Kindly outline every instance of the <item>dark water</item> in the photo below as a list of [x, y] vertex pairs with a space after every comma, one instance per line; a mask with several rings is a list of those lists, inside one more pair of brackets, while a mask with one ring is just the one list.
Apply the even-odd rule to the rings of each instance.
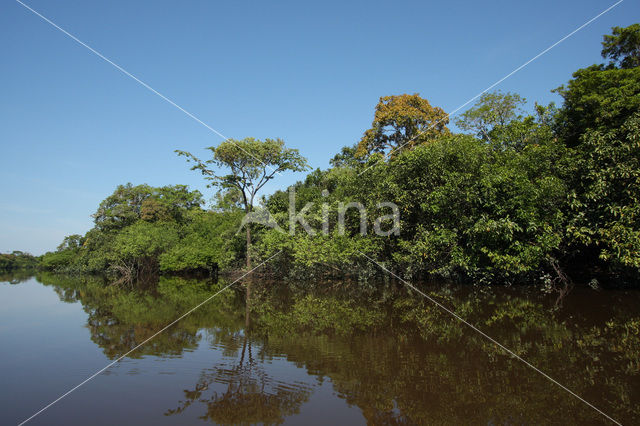
[[[28, 424], [200, 424], [204, 423], [331, 424], [612, 424], [607, 418], [419, 296], [389, 285], [379, 291], [332, 288], [311, 293], [259, 290], [275, 284], [256, 283], [249, 328], [245, 324], [245, 306], [241, 289], [230, 288], [34, 418]], [[98, 279], [40, 275], [35, 278], [0, 277], [0, 424], [17, 424], [134, 347], [225, 285], [177, 278], [162, 278], [158, 284], [135, 290], [108, 286]], [[622, 424], [640, 424], [640, 293], [631, 291], [599, 291], [576, 288], [557, 308], [554, 296], [527, 289], [440, 287], [429, 294]]]

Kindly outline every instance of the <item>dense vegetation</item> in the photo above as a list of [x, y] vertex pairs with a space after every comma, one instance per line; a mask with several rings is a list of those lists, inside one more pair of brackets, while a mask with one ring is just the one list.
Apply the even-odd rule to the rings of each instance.
[[85, 236], [73, 235], [66, 237], [56, 251], [43, 255], [40, 262], [41, 268], [59, 271], [93, 273], [107, 271], [128, 278], [159, 271], [209, 270], [229, 265], [240, 248], [232, 237], [238, 226], [240, 216], [233, 211], [220, 212], [213, 210], [207, 211], [202, 209], [203, 200], [201, 192], [188, 190], [187, 186], [179, 185], [156, 188], [145, 185], [135, 186], [129, 184], [118, 186], [114, 193], [103, 201], [94, 215], [95, 225]]
[[38, 259], [30, 254], [19, 251], [13, 251], [12, 253], [0, 254], [0, 273], [5, 273], [14, 271], [34, 269], [38, 266]]
[[[555, 90], [565, 99], [562, 107], [536, 105], [533, 114], [524, 112], [525, 100], [513, 93], [487, 93], [455, 122], [468, 135], [450, 131], [448, 114], [416, 94], [381, 97], [371, 126], [359, 142], [335, 155], [328, 170], [315, 170], [295, 186], [295, 213], [302, 211], [293, 236], [289, 234], [290, 192], [278, 191], [253, 205], [258, 190], [281, 170], [305, 171], [306, 160], [279, 140], [228, 141], [211, 149], [212, 159], [203, 161], [181, 150], [202, 174], [220, 188], [212, 209], [204, 210], [202, 194], [181, 185], [153, 188], [146, 185], [122, 185], [97, 208], [94, 228], [85, 235], [68, 236], [57, 250], [43, 256], [39, 265], [44, 269], [86, 272], [112, 271], [126, 278], [151, 271], [177, 271], [239, 268], [251, 258], [264, 260], [280, 252], [265, 268], [273, 277], [362, 278], [385, 273], [367, 258], [371, 258], [406, 277], [421, 279], [439, 278], [478, 283], [535, 283], [545, 286], [567, 285], [569, 281], [637, 284], [640, 272], [640, 23], [606, 35], [601, 54], [611, 62], [577, 70], [568, 84]], [[243, 214], [268, 212], [268, 226], [245, 224], [246, 236], [239, 233]], [[390, 201], [399, 207], [398, 229], [389, 207], [381, 204]], [[367, 218], [362, 221], [357, 208], [343, 209], [348, 202], [359, 203]], [[211, 164], [231, 169], [229, 175], [217, 175]], [[303, 221], [316, 232], [304, 232]], [[341, 214], [345, 217], [344, 228], [338, 225]]]

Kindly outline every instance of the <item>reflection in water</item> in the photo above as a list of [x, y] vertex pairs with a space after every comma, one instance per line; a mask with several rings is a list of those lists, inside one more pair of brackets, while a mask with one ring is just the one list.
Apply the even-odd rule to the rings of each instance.
[[27, 271], [17, 270], [19, 271], [6, 272], [0, 273], [0, 283], [4, 282], [15, 285], [15, 284], [19, 284], [28, 280], [33, 277], [33, 273], [31, 271]]
[[[182, 357], [185, 352], [205, 347], [223, 358], [200, 368], [199, 379], [184, 392], [184, 398], [164, 410], [165, 418], [182, 423], [184, 416], [196, 412], [200, 418], [217, 423], [280, 423], [302, 412], [301, 406], [326, 403], [314, 398], [315, 384], [329, 379], [336, 396], [359, 408], [367, 422], [376, 424], [481, 423], [600, 423], [604, 419], [584, 404], [516, 360], [511, 359], [486, 340], [456, 322], [425, 300], [386, 287], [383, 297], [378, 295], [346, 294], [289, 294], [261, 291], [259, 283], [254, 283], [251, 329], [246, 329], [247, 314], [242, 287], [222, 293], [130, 356]], [[599, 292], [576, 289], [558, 310], [553, 309], [554, 299], [525, 289], [479, 289], [445, 286], [429, 294], [622, 423], [640, 422], [640, 295], [636, 292]], [[117, 358], [225, 285], [178, 278], [162, 278], [153, 289], [118, 289], [92, 277], [72, 278], [42, 274], [37, 277], [45, 285], [53, 287], [63, 302], [80, 301], [88, 316], [87, 323], [92, 339], [111, 360]], [[272, 361], [281, 360], [278, 372], [269, 370]], [[308, 382], [300, 382], [301, 369]]]
[[[256, 360], [253, 355], [251, 340], [246, 335], [242, 337], [243, 343], [239, 358], [235, 365], [221, 364], [203, 372], [193, 390], [185, 390], [185, 400], [181, 402], [178, 408], [167, 411], [166, 415], [172, 415], [179, 414], [196, 401], [205, 405], [207, 412], [199, 418], [210, 420], [218, 424], [258, 423], [271, 424], [278, 424], [283, 422], [285, 417], [298, 413], [301, 405], [308, 400], [312, 389], [307, 385], [283, 382], [270, 377], [262, 367], [262, 362]], [[226, 390], [222, 392], [213, 391], [208, 392], [212, 383], [222, 384], [226, 386]]]

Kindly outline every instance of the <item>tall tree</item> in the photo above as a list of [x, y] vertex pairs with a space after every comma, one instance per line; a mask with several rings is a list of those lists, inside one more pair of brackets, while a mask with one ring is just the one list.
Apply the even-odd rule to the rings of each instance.
[[[178, 155], [187, 157], [187, 161], [196, 163], [191, 169], [200, 171], [205, 178], [210, 182], [209, 186], [219, 186], [226, 190], [233, 189], [238, 190], [241, 194], [245, 212], [249, 213], [253, 210], [255, 197], [259, 190], [277, 174], [286, 171], [303, 171], [308, 169], [307, 160], [299, 154], [297, 149], [287, 148], [281, 139], [266, 139], [262, 141], [252, 138], [246, 138], [241, 140], [228, 139], [216, 147], [212, 146], [207, 148], [212, 153], [212, 158], [203, 161], [189, 152], [177, 150]], [[246, 241], [247, 245], [246, 260], [247, 270], [251, 268], [250, 248], [251, 244], [251, 231], [249, 225], [246, 225]], [[211, 166], [225, 167], [231, 170], [230, 174], [223, 175], [217, 174]]]
[[571, 148], [572, 157], [567, 174], [571, 191], [568, 231], [572, 241], [578, 248], [577, 253], [583, 257], [579, 262], [592, 265], [604, 260], [602, 265], [612, 272], [620, 273], [619, 278], [628, 273], [637, 275], [640, 271], [640, 212], [638, 208], [640, 184], [640, 147], [639, 143], [640, 127], [640, 69], [638, 59], [640, 25], [636, 24], [626, 28], [613, 27], [613, 34], [604, 36], [602, 55], [613, 60], [609, 65], [600, 64], [576, 71], [566, 87], [557, 89], [564, 98], [564, 104], [558, 115], [557, 130], [564, 143]]
[[559, 112], [553, 103], [546, 106], [535, 104], [535, 115], [526, 114], [522, 107], [527, 100], [516, 93], [508, 93], [492, 92], [483, 94], [473, 106], [462, 114], [456, 123], [461, 129], [475, 133], [477, 137], [491, 145], [496, 150], [513, 150], [520, 151], [533, 144], [544, 144], [553, 138], [553, 133], [556, 116]]
[[624, 28], [620, 27], [612, 27], [612, 35], [605, 35], [602, 44], [603, 45], [602, 56], [611, 60], [612, 65], [616, 64], [621, 68], [633, 68], [640, 65], [640, 24], [637, 23]]
[[580, 144], [581, 138], [588, 130], [606, 131], [615, 128], [620, 128], [627, 119], [640, 109], [640, 67], [627, 69], [607, 68], [602, 65], [593, 65], [587, 68], [576, 71], [567, 85], [556, 89], [564, 99], [563, 106], [558, 115], [557, 130], [559, 135], [569, 147], [574, 147]]
[[491, 141], [493, 136], [491, 134], [494, 129], [508, 125], [511, 121], [520, 117], [523, 111], [521, 107], [527, 100], [514, 93], [509, 93], [491, 92], [482, 94], [472, 108], [464, 112], [456, 122], [459, 127], [464, 130], [476, 133], [478, 137], [486, 141]]
[[[636, 112], [640, 109], [640, 51], [640, 24], [635, 24], [626, 28], [613, 27], [613, 35], [604, 35], [602, 56], [613, 60], [609, 65], [597, 64], [576, 71], [567, 85], [555, 89], [564, 99], [564, 104], [558, 116], [557, 132], [567, 145], [573, 147], [579, 144], [583, 135], [590, 129], [605, 132], [611, 129], [619, 129]], [[616, 61], [621, 66], [616, 68]]]
[[402, 95], [381, 97], [376, 107], [372, 127], [366, 131], [358, 144], [356, 154], [360, 157], [365, 157], [373, 153], [384, 153], [388, 151], [390, 156], [397, 155], [400, 151], [409, 149], [424, 142], [450, 132], [446, 126], [449, 122], [448, 114], [442, 109], [438, 107], [434, 107], [425, 99], [416, 94], [410, 95], [404, 94]]

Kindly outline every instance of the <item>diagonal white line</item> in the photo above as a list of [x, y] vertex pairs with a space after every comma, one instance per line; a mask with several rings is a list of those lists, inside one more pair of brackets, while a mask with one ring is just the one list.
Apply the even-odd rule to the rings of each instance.
[[[20, 0], [15, 1], [24, 7], [60, 31], [64, 34], [90, 51], [126, 75], [185, 114], [220, 137], [224, 140], [230, 140], [226, 136], [203, 121], [196, 116], [173, 101], [131, 73], [96, 50], [67, 31]], [[273, 171], [277, 171], [272, 167], [265, 163], [236, 144], [241, 150]]]
[[[625, 0], [619, 0], [619, 1], [610, 6], [589, 20], [542, 51], [491, 85], [451, 111], [447, 113], [447, 119], [485, 93], [492, 89], [548, 52], [552, 49], [572, 36], [623, 2]], [[443, 121], [442, 118], [433, 123], [427, 128], [417, 134], [408, 141], [390, 151], [386, 156], [387, 159], [394, 152], [410, 143], [418, 137]], [[374, 166], [374, 163], [359, 173], [358, 177]]]
[[19, 426], [23, 425], [31, 420], [61, 400], [118, 362], [172, 326], [199, 308], [236, 283], [262, 266], [281, 253], [283, 251], [279, 251], [260, 264], [250, 270], [234, 281], [186, 312], [182, 315], [164, 327], [118, 358], [93, 374], [77, 385], [72, 388], [44, 407], [20, 423]]
[[417, 292], [443, 310], [487, 339], [506, 352], [546, 378], [590, 407], [609, 420], [621, 426], [621, 423], [617, 421], [571, 390], [554, 379], [544, 372], [515, 353], [457, 314], [430, 296], [420, 290], [396, 274], [391, 271], [381, 264], [368, 256], [364, 252], [358, 251], [367, 259], [378, 266], [383, 270], [399, 280], [412, 289]]
[[[440, 303], [365, 254], [360, 252], [365, 257], [385, 271], [395, 277], [464, 324], [474, 330], [512, 356], [525, 364], [611, 421], [619, 425], [620, 423], [524, 359]], [[23, 425], [61, 400], [148, 342], [240, 280], [278, 255], [283, 251], [279, 251], [268, 259], [191, 309], [123, 355], [98, 371], [65, 393], [19, 424]], [[132, 74], [50, 20], [21, 1], [15, 0], [21, 5], [108, 63], [199, 123], [225, 140], [228, 138], [173, 101], [156, 90]], [[541, 52], [447, 114], [452, 115], [476, 99], [525, 67], [624, 1], [620, 0], [615, 3]], [[440, 120], [418, 134], [404, 144], [392, 150], [388, 155], [405, 145], [441, 121]], [[369, 166], [358, 175], [361, 175], [373, 166]], [[249, 155], [264, 164], [262, 161], [245, 151]]]

